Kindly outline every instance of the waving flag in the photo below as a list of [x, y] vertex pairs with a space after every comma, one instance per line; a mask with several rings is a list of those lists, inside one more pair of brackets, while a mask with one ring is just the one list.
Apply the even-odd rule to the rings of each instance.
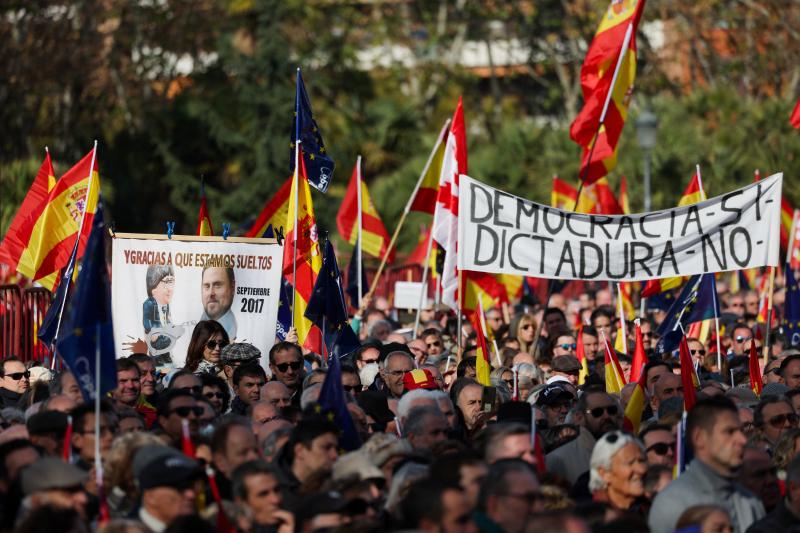
[[462, 98], [460, 97], [453, 117], [446, 143], [439, 183], [439, 187], [434, 217], [435, 223], [433, 230], [434, 238], [445, 252], [444, 266], [441, 279], [442, 301], [454, 310], [458, 310], [458, 275], [456, 267], [457, 251], [459, 174], [467, 174], [467, 155], [466, 132], [463, 110]]
[[610, 394], [615, 393], [619, 394], [622, 389], [626, 384], [623, 372], [615, 351], [611, 346], [609, 339], [604, 336], [601, 331], [602, 341], [605, 353], [604, 367], [605, 371], [605, 386], [606, 392]]
[[616, 151], [618, 142], [627, 117], [628, 104], [633, 90], [636, 71], [636, 31], [646, 0], [612, 0], [601, 22], [588, 51], [581, 70], [581, 82], [584, 101], [584, 107], [571, 125], [570, 138], [583, 148], [583, 153], [580, 176], [588, 184], [593, 183], [609, 173], [616, 164]]
[[784, 309], [784, 315], [782, 323], [782, 329], [788, 340], [790, 345], [794, 347], [800, 346], [800, 288], [796, 279], [794, 269], [786, 267], [785, 272], [786, 279], [785, 283], [786, 289]]
[[697, 377], [690, 353], [686, 337], [682, 336], [680, 341], [679, 354], [680, 366], [684, 400], [684, 410], [688, 412], [692, 409], [696, 402], [696, 390], [699, 386], [699, 381]]
[[750, 384], [753, 391], [757, 396], [760, 396], [763, 388], [762, 374], [759, 363], [758, 349], [755, 342], [751, 342], [749, 354], [749, 372]]
[[581, 364], [581, 368], [579, 372], [578, 384], [583, 385], [589, 373], [588, 366], [588, 360], [585, 353], [585, 348], [583, 342], [583, 325], [581, 324], [578, 328], [576, 347], [576, 357]]
[[793, 219], [787, 251], [787, 259], [786, 261], [788, 264], [787, 268], [798, 269], [800, 268], [800, 210], [795, 209], [793, 215]]
[[490, 353], [488, 347], [487, 338], [485, 333], [486, 329], [484, 322], [483, 307], [480, 300], [478, 300], [478, 310], [470, 315], [470, 319], [476, 334], [477, 349], [476, 362], [476, 379], [482, 386], [491, 386], [490, 376], [491, 370]]
[[658, 330], [660, 338], [656, 348], [656, 353], [661, 354], [669, 353], [679, 347], [680, 340], [683, 336], [682, 329], [686, 330], [689, 324], [713, 318], [720, 315], [719, 304], [716, 297], [716, 285], [714, 275], [710, 273], [701, 275], [692, 276], [673, 303]]
[[619, 202], [622, 209], [623, 214], [630, 214], [631, 212], [628, 190], [627, 179], [623, 174], [620, 181]]
[[800, 100], [799, 98], [794, 108], [790, 117], [790, 124], [796, 129], [800, 129]]
[[554, 175], [551, 196], [551, 206], [554, 207], [565, 210], [576, 210], [577, 190], [569, 184], [558, 177]]
[[439, 135], [432, 151], [425, 171], [420, 178], [413, 193], [409, 201], [408, 211], [413, 211], [433, 214], [435, 210], [440, 177], [444, 158], [446, 142], [449, 132], [448, 128], [450, 121], [449, 119], [443, 127]]
[[648, 359], [644, 345], [639, 318], [635, 322], [635, 346], [632, 360], [630, 376], [631, 376], [631, 380], [637, 379], [638, 380], [644, 367], [648, 363]]
[[293, 177], [289, 177], [282, 185], [272, 198], [265, 204], [253, 225], [246, 234], [246, 237], [261, 237], [265, 234], [267, 227], [271, 225], [276, 235], [281, 227], [282, 229], [286, 223], [289, 210], [289, 201], [292, 188]]
[[86, 211], [84, 224], [81, 231], [77, 256], [81, 257], [92, 226], [92, 219], [96, 208], [100, 186], [100, 182], [95, 148], [80, 161], [60, 179], [49, 193], [46, 204], [33, 223], [26, 247], [20, 255], [17, 270], [25, 276], [35, 281], [50, 280], [48, 288], [52, 290], [59, 271], [68, 264], [81, 224], [84, 211]]
[[[315, 350], [319, 348], [318, 342], [322, 340], [315, 336], [309, 339], [313, 324], [305, 316], [306, 307], [322, 264], [322, 260], [318, 239], [318, 232], [309, 183], [305, 175], [305, 168], [301, 159], [299, 172], [297, 172], [293, 181], [289, 202], [289, 208], [285, 222], [286, 236], [284, 246], [283, 275], [294, 288], [293, 324], [297, 331], [299, 344]], [[295, 203], [297, 203], [297, 216], [295, 217]], [[296, 280], [293, 276], [296, 263]]]
[[[46, 151], [46, 155], [29, 190], [8, 229], [4, 238], [0, 244], [0, 262], [8, 265], [11, 270], [16, 270], [19, 259], [29, 244], [35, 223], [42, 213], [47, 205], [47, 201], [50, 193], [55, 186], [56, 180], [49, 151]], [[49, 280], [51, 286], [54, 280]]]
[[214, 236], [213, 227], [207, 205], [204, 184], [201, 180], [201, 201], [198, 216], [198, 220], [196, 234], [200, 236]]
[[[359, 216], [361, 220], [361, 236], [362, 250], [372, 256], [382, 258], [385, 253], [390, 241], [389, 235], [372, 201], [366, 183], [359, 177], [359, 164], [354, 167], [347, 190], [336, 217], [337, 227], [343, 239], [354, 245], [358, 238], [358, 226]], [[387, 258], [390, 263], [394, 260], [394, 249]], [[360, 203], [358, 187], [360, 182]], [[359, 215], [359, 202], [361, 211]]]
[[297, 140], [301, 140], [301, 156], [304, 160], [306, 168], [308, 182], [320, 192], [325, 193], [333, 178], [335, 167], [335, 163], [327, 154], [319, 128], [313, 117], [310, 101], [299, 69], [298, 67], [296, 77], [295, 112], [292, 131], [291, 142], [290, 172], [295, 172], [295, 149]]

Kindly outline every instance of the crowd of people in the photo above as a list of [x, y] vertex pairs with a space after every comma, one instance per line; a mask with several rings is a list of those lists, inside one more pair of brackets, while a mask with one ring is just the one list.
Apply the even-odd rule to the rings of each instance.
[[[118, 532], [212, 531], [275, 532], [416, 530], [438, 532], [670, 532], [688, 527], [703, 533], [800, 531], [800, 355], [777, 327], [773, 332], [760, 396], [754, 393], [748, 368], [750, 345], [762, 343], [766, 333], [757, 320], [759, 298], [748, 290], [733, 294], [720, 282], [722, 365], [718, 364], [715, 334], [687, 340], [699, 378], [695, 405], [686, 413], [677, 354], [656, 354], [657, 329], [666, 311], [652, 307], [639, 323], [649, 361], [643, 369], [646, 406], [636, 434], [623, 430], [623, 415], [640, 376], [629, 376], [636, 329], [631, 322], [622, 328], [609, 290], [587, 290], [571, 299], [555, 292], [546, 305], [522, 304], [486, 309], [485, 317], [491, 349], [491, 387], [478, 383], [475, 335], [467, 320], [460, 324], [450, 311], [428, 303], [415, 333], [413, 316], [405, 315], [381, 298], [365, 304], [350, 321], [362, 339], [361, 348], [340, 359], [341, 397], [361, 444], [346, 446], [342, 421], [320, 405], [329, 366], [322, 356], [297, 346], [294, 331], [264, 354], [250, 344], [231, 341], [222, 325], [209, 319], [196, 324], [183, 368], [158, 367], [151, 356], [139, 352], [117, 361], [117, 387], [95, 408], [68, 369], [56, 371], [12, 357], [3, 360], [0, 387], [0, 529], [5, 531]], [[626, 350], [616, 354], [628, 382], [619, 394], [606, 391], [603, 338], [614, 339], [625, 331]], [[102, 483], [97, 483], [96, 449], [101, 453]], [[581, 376], [580, 350], [588, 364], [588, 376]], [[776, 296], [776, 316], [783, 302]]]

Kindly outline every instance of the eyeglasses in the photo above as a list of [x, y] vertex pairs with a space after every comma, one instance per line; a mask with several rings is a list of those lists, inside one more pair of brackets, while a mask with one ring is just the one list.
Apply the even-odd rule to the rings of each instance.
[[741, 343], [752, 340], [752, 337], [737, 336], [736, 335], [735, 340], [737, 343]]
[[520, 329], [525, 330], [533, 329], [533, 325], [531, 324], [525, 324], [520, 327]]
[[181, 387], [177, 389], [191, 392], [192, 393], [198, 395], [202, 394], [202, 386], [198, 385], [197, 386], [185, 387]]
[[604, 412], [611, 416], [617, 415], [618, 411], [618, 407], [615, 405], [611, 405], [607, 406], [602, 406], [590, 409], [586, 409], [585, 412], [587, 414], [591, 414], [594, 418], [598, 418], [602, 416]]
[[411, 371], [411, 369], [407, 370], [386, 370], [386, 374], [391, 376], [398, 377], [399, 377], [403, 375], [407, 372]]
[[695, 349], [697, 350], [690, 349], [690, 354], [693, 355], [700, 354], [698, 355], [705, 356], [706, 354], [706, 350], [704, 349]]
[[224, 399], [224, 394], [221, 392], [209, 392], [204, 394], [204, 398], [205, 397], [210, 400], [215, 398], [220, 399]]
[[199, 406], [181, 406], [170, 409], [170, 414], [176, 414], [181, 417], [184, 418], [188, 417], [192, 413], [198, 417], [203, 413], [203, 408]]
[[563, 343], [565, 344], [560, 344], [559, 347], [564, 350], [574, 350], [578, 347], [576, 343]]
[[661, 442], [650, 445], [646, 450], [646, 452], [652, 451], [656, 454], [661, 456], [665, 456], [671, 449], [674, 455], [675, 449], [675, 443], [668, 443]]
[[770, 418], [768, 422], [774, 428], [781, 428], [785, 426], [787, 422], [792, 426], [796, 426], [800, 418], [797, 414], [791, 413], [787, 413], [785, 414], [780, 414]]
[[426, 345], [428, 348], [437, 347], [441, 347], [441, 345], [442, 345], [440, 341], [432, 341], [434, 342], [426, 343]]
[[299, 361], [291, 362], [276, 364], [275, 367], [282, 373], [286, 372], [290, 367], [294, 371], [299, 370], [303, 365], [303, 363]]
[[8, 377], [15, 381], [18, 381], [22, 379], [22, 378], [29, 379], [30, 375], [29, 371], [23, 371], [25, 372], [21, 372], [9, 373], [5, 374], [5, 377]]
[[216, 340], [208, 340], [206, 343], [206, 347], [210, 350], [214, 350], [218, 347], [221, 349], [228, 345], [228, 342], [227, 342], [223, 340], [218, 341]]
[[166, 285], [174, 285], [175, 281], [176, 280], [172, 277], [166, 277], [159, 281], [161, 282], [158, 283], [162, 283]]

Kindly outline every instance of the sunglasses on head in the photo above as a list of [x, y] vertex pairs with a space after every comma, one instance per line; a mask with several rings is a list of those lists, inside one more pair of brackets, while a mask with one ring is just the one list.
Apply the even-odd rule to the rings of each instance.
[[289, 368], [295, 371], [299, 370], [303, 365], [303, 363], [299, 361], [282, 363], [275, 365], [277, 369], [281, 372], [287, 372]]
[[587, 414], [591, 414], [594, 418], [600, 418], [604, 412], [611, 416], [617, 415], [618, 411], [618, 407], [615, 405], [608, 405], [610, 406], [599, 407], [588, 409], [585, 411]]
[[791, 426], [797, 425], [799, 418], [797, 414], [791, 413], [785, 414], [780, 414], [770, 418], [768, 422], [772, 427], [776, 428], [780, 428], [784, 426], [788, 422]]
[[8, 377], [15, 381], [21, 380], [22, 378], [29, 379], [30, 375], [29, 371], [23, 371], [25, 372], [21, 372], [9, 373], [5, 374], [5, 377]]
[[662, 456], [666, 455], [670, 450], [675, 451], [675, 443], [662, 443], [656, 443], [650, 446], [646, 450], [646, 452], [653, 452], [658, 455]]
[[563, 343], [565, 344], [560, 344], [559, 347], [564, 350], [574, 350], [578, 347], [576, 343]]
[[221, 349], [228, 345], [227, 341], [221, 340], [220, 341], [214, 340], [208, 340], [206, 343], [206, 347], [211, 350], [215, 350], [218, 346]]
[[183, 418], [187, 417], [192, 413], [196, 416], [200, 416], [203, 412], [203, 408], [199, 406], [181, 406], [170, 409], [170, 414], [174, 413]]

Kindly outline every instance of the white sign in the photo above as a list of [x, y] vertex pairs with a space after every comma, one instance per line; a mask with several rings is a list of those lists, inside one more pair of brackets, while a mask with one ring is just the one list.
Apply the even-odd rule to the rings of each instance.
[[778, 265], [782, 174], [776, 174], [764, 180], [697, 204], [643, 214], [621, 215], [590, 215], [561, 210], [517, 197], [479, 182], [464, 175], [460, 176], [459, 209], [458, 269], [561, 279], [581, 279], [633, 281]]
[[[405, 282], [399, 281], [395, 283], [394, 294], [394, 307], [397, 309], [418, 309], [420, 302], [420, 296], [423, 289], [423, 284], [420, 282]], [[422, 300], [422, 301], [424, 306], [427, 299]]]
[[194, 327], [199, 320], [214, 319], [224, 327], [231, 341], [248, 342], [262, 350], [261, 364], [267, 366], [267, 354], [275, 339], [283, 249], [272, 239], [219, 238], [215, 239], [174, 236], [170, 239], [156, 235], [118, 235], [113, 239], [112, 264], [112, 301], [114, 330], [118, 358], [125, 357], [133, 351], [147, 351], [161, 363], [178, 367], [183, 366]]

